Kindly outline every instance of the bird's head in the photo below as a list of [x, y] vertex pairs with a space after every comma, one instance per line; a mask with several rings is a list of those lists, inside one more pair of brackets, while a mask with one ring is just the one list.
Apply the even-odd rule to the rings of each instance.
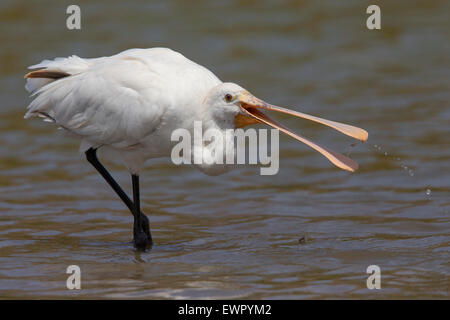
[[274, 111], [313, 121], [330, 127], [342, 133], [362, 141], [366, 141], [368, 137], [367, 131], [357, 127], [320, 118], [270, 104], [254, 96], [246, 90], [238, 85], [233, 83], [223, 83], [213, 88], [205, 98], [204, 104], [208, 107], [211, 116], [218, 125], [223, 128], [241, 128], [253, 124], [263, 123], [281, 131], [297, 140], [306, 144], [322, 154], [335, 165], [342, 169], [353, 172], [358, 168], [358, 164], [349, 158], [317, 144], [295, 133], [286, 127], [272, 119], [260, 110]]

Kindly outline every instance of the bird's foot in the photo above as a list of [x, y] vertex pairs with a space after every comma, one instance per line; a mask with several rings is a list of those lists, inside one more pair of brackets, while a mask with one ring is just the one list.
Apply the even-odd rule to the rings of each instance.
[[147, 216], [141, 212], [141, 224], [143, 231], [147, 237], [148, 241], [150, 243], [150, 247], [153, 243], [152, 238], [150, 230], [150, 225], [149, 220]]
[[138, 232], [134, 232], [134, 240], [133, 238], [134, 247], [139, 251], [145, 251], [151, 248], [152, 244], [151, 240], [150, 242], [147, 235], [146, 235], [142, 230]]
[[141, 211], [140, 220], [140, 225], [135, 224], [134, 227], [133, 231], [134, 239], [133, 237], [134, 247], [139, 251], [146, 251], [146, 250], [151, 248], [153, 242], [152, 241], [151, 232], [150, 234], [149, 220], [147, 216], [145, 216]]

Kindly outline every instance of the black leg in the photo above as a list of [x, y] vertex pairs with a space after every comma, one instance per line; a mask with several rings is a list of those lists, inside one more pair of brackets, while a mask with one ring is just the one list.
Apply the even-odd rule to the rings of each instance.
[[[150, 229], [149, 220], [147, 216], [140, 211], [139, 190], [139, 176], [136, 181], [133, 174], [133, 193], [134, 201], [138, 200], [137, 209], [136, 209], [134, 204], [114, 179], [99, 161], [96, 154], [96, 149], [90, 148], [85, 153], [87, 159], [102, 176], [117, 194], [129, 209], [134, 217], [134, 235], [136, 238], [136, 233], [135, 228], [139, 227], [140, 233], [143, 231], [146, 237], [145, 247], [150, 247], [152, 243], [152, 239]], [[143, 249], [138, 246], [135, 239], [135, 244], [138, 249]], [[137, 189], [134, 187], [136, 182]]]
[[140, 206], [140, 200], [139, 179], [139, 175], [132, 175], [133, 198], [134, 204], [133, 208], [134, 220], [134, 225], [133, 229], [134, 233], [134, 242], [137, 249], [141, 250], [145, 250], [150, 244], [148, 241], [146, 234], [143, 230], [142, 225]]

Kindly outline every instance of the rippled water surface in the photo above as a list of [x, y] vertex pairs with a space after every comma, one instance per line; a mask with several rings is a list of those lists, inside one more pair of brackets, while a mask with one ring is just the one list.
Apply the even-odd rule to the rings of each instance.
[[[350, 298], [449, 298], [450, 160], [450, 34], [449, 1], [381, 1], [382, 31], [370, 31], [365, 27], [366, 1], [293, 1], [283, 5], [265, 1], [236, 1], [162, 2], [124, 1], [105, 4], [81, 1], [82, 30], [70, 31], [65, 28], [67, 1], [48, 2], [4, 1], [0, 4], [0, 114], [0, 298]], [[302, 135], [349, 155], [361, 165], [354, 175], [337, 169], [313, 150], [281, 135], [280, 172], [273, 177], [261, 176], [257, 166], [241, 167], [220, 177], [209, 177], [190, 167], [177, 167], [165, 159], [149, 162], [141, 177], [143, 211], [150, 216], [155, 245], [151, 253], [136, 253], [131, 246], [132, 215], [78, 152], [78, 142], [38, 119], [22, 119], [29, 99], [23, 87], [26, 67], [44, 59], [75, 54], [82, 57], [108, 56], [130, 47], [169, 46], [215, 72], [223, 80], [237, 82], [258, 96], [273, 103], [367, 129], [370, 133], [369, 142], [351, 147], [354, 141], [329, 129], [304, 121], [278, 117]], [[67, 266], [79, 265], [82, 272], [82, 290], [66, 290]], [[381, 290], [367, 290], [367, 266], [378, 265], [381, 269]], [[122, 165], [108, 165], [119, 182], [130, 192], [130, 178]]]

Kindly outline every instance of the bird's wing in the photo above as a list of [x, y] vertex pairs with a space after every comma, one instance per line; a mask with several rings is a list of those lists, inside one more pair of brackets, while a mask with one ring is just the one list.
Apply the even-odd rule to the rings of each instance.
[[[188, 72], [187, 68], [202, 68], [179, 54], [168, 49], [132, 49], [114, 56], [94, 59], [84, 59], [73, 57], [51, 61], [45, 61], [33, 67], [42, 67], [46, 69], [31, 72], [28, 76], [27, 88], [35, 98], [29, 106], [25, 117], [36, 116], [43, 116], [46, 120], [54, 122], [63, 128], [81, 137], [92, 145], [109, 145], [119, 148], [124, 148], [137, 144], [160, 125], [164, 113], [175, 104], [174, 98], [179, 90], [187, 86], [182, 83], [190, 80], [182, 76]], [[35, 73], [43, 72], [56, 78], [39, 78]], [[211, 73], [208, 77], [215, 81], [220, 81]], [[59, 76], [53, 72], [62, 72]], [[39, 84], [35, 80], [43, 82]]]

